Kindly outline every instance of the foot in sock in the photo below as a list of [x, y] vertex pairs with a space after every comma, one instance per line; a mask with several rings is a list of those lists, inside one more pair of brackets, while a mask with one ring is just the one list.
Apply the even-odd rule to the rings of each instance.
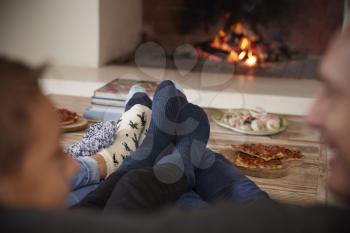
[[154, 168], [155, 173], [160, 180], [164, 182], [175, 182], [182, 177], [180, 176], [176, 177], [172, 176], [173, 180], [170, 181], [168, 176], [165, 177], [162, 173], [157, 174], [158, 167], [171, 164], [181, 170], [181, 174], [186, 176], [188, 183], [188, 189], [191, 190], [195, 183], [195, 179], [194, 170], [205, 156], [207, 143], [209, 138], [210, 128], [208, 119], [206, 113], [198, 106], [191, 104], [186, 104], [183, 108], [179, 115], [178, 120], [176, 142], [176, 146], [174, 151], [157, 162]]
[[152, 167], [156, 159], [168, 153], [174, 143], [175, 139], [177, 123], [177, 117], [180, 111], [187, 102], [186, 98], [182, 92], [176, 89], [174, 83], [171, 81], [166, 80], [159, 84], [156, 91], [153, 99], [151, 123], [146, 136], [143, 142], [137, 150], [130, 155], [123, 163], [119, 169], [125, 171], [129, 171], [133, 169]]
[[117, 123], [116, 130], [115, 141], [108, 147], [98, 152], [99, 155], [102, 156], [106, 163], [106, 178], [120, 166], [125, 158], [130, 155], [131, 152], [136, 150], [143, 141], [144, 137], [143, 138], [144, 133], [148, 128], [150, 123], [151, 115], [151, 110], [147, 107], [140, 104], [136, 104], [130, 109], [124, 113]]
[[152, 107], [152, 102], [148, 95], [147, 94], [145, 89], [139, 84], [136, 84], [132, 86], [128, 94], [128, 96], [125, 102], [126, 103], [125, 108], [125, 112], [132, 108], [134, 105], [139, 104], [143, 105], [151, 109]]

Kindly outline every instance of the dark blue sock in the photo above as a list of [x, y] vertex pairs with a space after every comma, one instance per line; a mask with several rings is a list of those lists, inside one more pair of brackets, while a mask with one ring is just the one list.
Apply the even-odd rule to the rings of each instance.
[[125, 109], [125, 111], [127, 111], [133, 107], [134, 105], [139, 104], [140, 104], [147, 107], [151, 109], [152, 107], [152, 102], [148, 95], [146, 93], [142, 92], [136, 92], [132, 97], [126, 104]]
[[177, 125], [176, 120], [179, 113], [182, 108], [187, 102], [186, 97], [181, 92], [177, 90], [172, 82], [167, 80], [159, 84], [155, 93], [152, 105], [152, 116], [150, 126], [143, 142], [138, 149], [125, 159], [118, 170], [127, 171], [140, 168], [152, 167], [156, 159], [168, 153], [173, 147], [175, 139]]
[[195, 183], [195, 176], [194, 172], [196, 165], [202, 158], [206, 152], [206, 148], [209, 136], [210, 129], [209, 122], [207, 116], [203, 110], [199, 107], [191, 104], [187, 104], [182, 110], [178, 118], [176, 145], [175, 150], [170, 154], [162, 158], [155, 166], [159, 166], [167, 164], [171, 164], [175, 166], [184, 173], [187, 179], [188, 189], [191, 190]]

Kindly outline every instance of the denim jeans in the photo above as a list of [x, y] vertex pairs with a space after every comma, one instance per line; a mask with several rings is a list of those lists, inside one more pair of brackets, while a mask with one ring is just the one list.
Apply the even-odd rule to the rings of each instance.
[[97, 162], [89, 156], [80, 157], [74, 159], [79, 165], [79, 172], [72, 181], [71, 186], [71, 192], [68, 198], [67, 203], [68, 206], [71, 206], [78, 203], [78, 202], [90, 192], [96, 189], [96, 188], [100, 182], [99, 172], [99, 168]]

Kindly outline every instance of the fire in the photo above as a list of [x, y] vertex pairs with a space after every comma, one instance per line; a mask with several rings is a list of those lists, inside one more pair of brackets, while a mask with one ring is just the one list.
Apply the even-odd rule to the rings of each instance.
[[238, 59], [241, 61], [246, 57], [246, 53], [247, 52], [243, 51], [239, 54]]
[[238, 59], [238, 55], [235, 51], [231, 51], [228, 57], [227, 56], [227, 61], [230, 62], [234, 62], [238, 60], [239, 58]]
[[244, 39], [243, 37], [240, 43], [240, 47], [242, 50], [246, 50], [249, 49], [250, 45], [250, 43], [249, 39], [244, 37]]
[[240, 23], [236, 23], [231, 26], [228, 31], [222, 29], [214, 36], [213, 40], [210, 45], [213, 48], [221, 50], [227, 53], [226, 61], [233, 63], [239, 63], [244, 64], [251, 67], [256, 65], [259, 61], [259, 57], [263, 57], [258, 54], [259, 50], [254, 48], [254, 43], [257, 37], [254, 34], [250, 33], [248, 29], [244, 27], [244, 25]]
[[249, 52], [248, 57], [245, 61], [245, 65], [246, 64], [249, 66], [254, 66], [257, 62], [257, 57], [255, 56], [251, 53], [250, 54]]

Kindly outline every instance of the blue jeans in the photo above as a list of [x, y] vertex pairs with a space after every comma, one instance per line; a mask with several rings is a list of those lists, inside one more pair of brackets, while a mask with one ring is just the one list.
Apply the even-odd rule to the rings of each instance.
[[[194, 188], [191, 192], [186, 193], [177, 201], [176, 205], [185, 208], [192, 208], [199, 209], [207, 207], [210, 203], [214, 203], [228, 200], [234, 202], [248, 201], [261, 198], [268, 198], [268, 195], [263, 191], [252, 181], [235, 169], [222, 155], [210, 151], [211, 155], [215, 156], [215, 161], [208, 169], [197, 169], [195, 174], [196, 176], [196, 184]], [[98, 186], [99, 180], [97, 163], [92, 159], [88, 157], [83, 157], [76, 160], [79, 162], [81, 169], [79, 175], [74, 180], [72, 184], [72, 190], [74, 190], [71, 194], [68, 201], [69, 206], [73, 205], [77, 203], [90, 192], [94, 190]]]
[[96, 189], [100, 182], [99, 172], [99, 168], [97, 162], [90, 157], [86, 156], [82, 157], [79, 157], [74, 160], [79, 164], [79, 172], [72, 181], [71, 186], [71, 192], [69, 196], [67, 201], [67, 205], [70, 206], [76, 204], [86, 196], [87, 194]]

